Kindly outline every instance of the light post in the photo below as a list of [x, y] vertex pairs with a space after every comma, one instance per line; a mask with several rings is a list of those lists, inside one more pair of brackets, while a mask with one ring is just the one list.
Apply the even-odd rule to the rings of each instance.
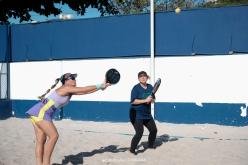
[[[154, 55], [155, 57], [154, 41], [154, 26], [155, 28], [154, 21], [155, 23], [154, 18], [154, 0], [150, 0], [150, 72], [151, 84], [154, 84], [155, 80], [155, 59]], [[153, 118], [154, 116], [154, 103], [152, 103], [151, 106], [151, 111]]]

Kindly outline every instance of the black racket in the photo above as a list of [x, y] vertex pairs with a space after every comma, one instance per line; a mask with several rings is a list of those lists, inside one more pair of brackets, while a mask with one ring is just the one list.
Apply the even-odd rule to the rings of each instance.
[[151, 94], [152, 98], [155, 99], [155, 94], [157, 91], [161, 83], [161, 79], [159, 78], [158, 78], [155, 83], [153, 89], [152, 93]]
[[120, 74], [116, 69], [112, 68], [113, 69], [110, 69], [107, 71], [105, 76], [106, 80], [107, 83], [114, 84], [118, 83], [120, 79]]

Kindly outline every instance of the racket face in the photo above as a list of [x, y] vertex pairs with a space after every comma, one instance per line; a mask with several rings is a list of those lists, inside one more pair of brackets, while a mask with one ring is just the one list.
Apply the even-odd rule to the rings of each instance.
[[158, 78], [154, 85], [153, 92], [151, 93], [155, 94], [159, 87], [161, 83], [161, 80], [162, 79]]
[[120, 74], [116, 69], [112, 68], [113, 69], [109, 69], [106, 73], [105, 78], [106, 76], [106, 82], [111, 84], [115, 84], [119, 82], [120, 78]]

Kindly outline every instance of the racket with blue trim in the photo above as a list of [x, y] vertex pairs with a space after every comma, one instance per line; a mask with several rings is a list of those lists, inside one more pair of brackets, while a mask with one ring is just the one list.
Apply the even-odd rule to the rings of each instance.
[[161, 78], [158, 78], [155, 83], [153, 87], [152, 93], [151, 94], [152, 98], [155, 99], [155, 95], [161, 83]]

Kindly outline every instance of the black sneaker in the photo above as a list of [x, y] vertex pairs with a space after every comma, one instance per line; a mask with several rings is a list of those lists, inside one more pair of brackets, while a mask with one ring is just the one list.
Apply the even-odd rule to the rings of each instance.
[[138, 154], [134, 151], [136, 150], [129, 149], [130, 153], [131, 153], [135, 155], [136, 155]]

